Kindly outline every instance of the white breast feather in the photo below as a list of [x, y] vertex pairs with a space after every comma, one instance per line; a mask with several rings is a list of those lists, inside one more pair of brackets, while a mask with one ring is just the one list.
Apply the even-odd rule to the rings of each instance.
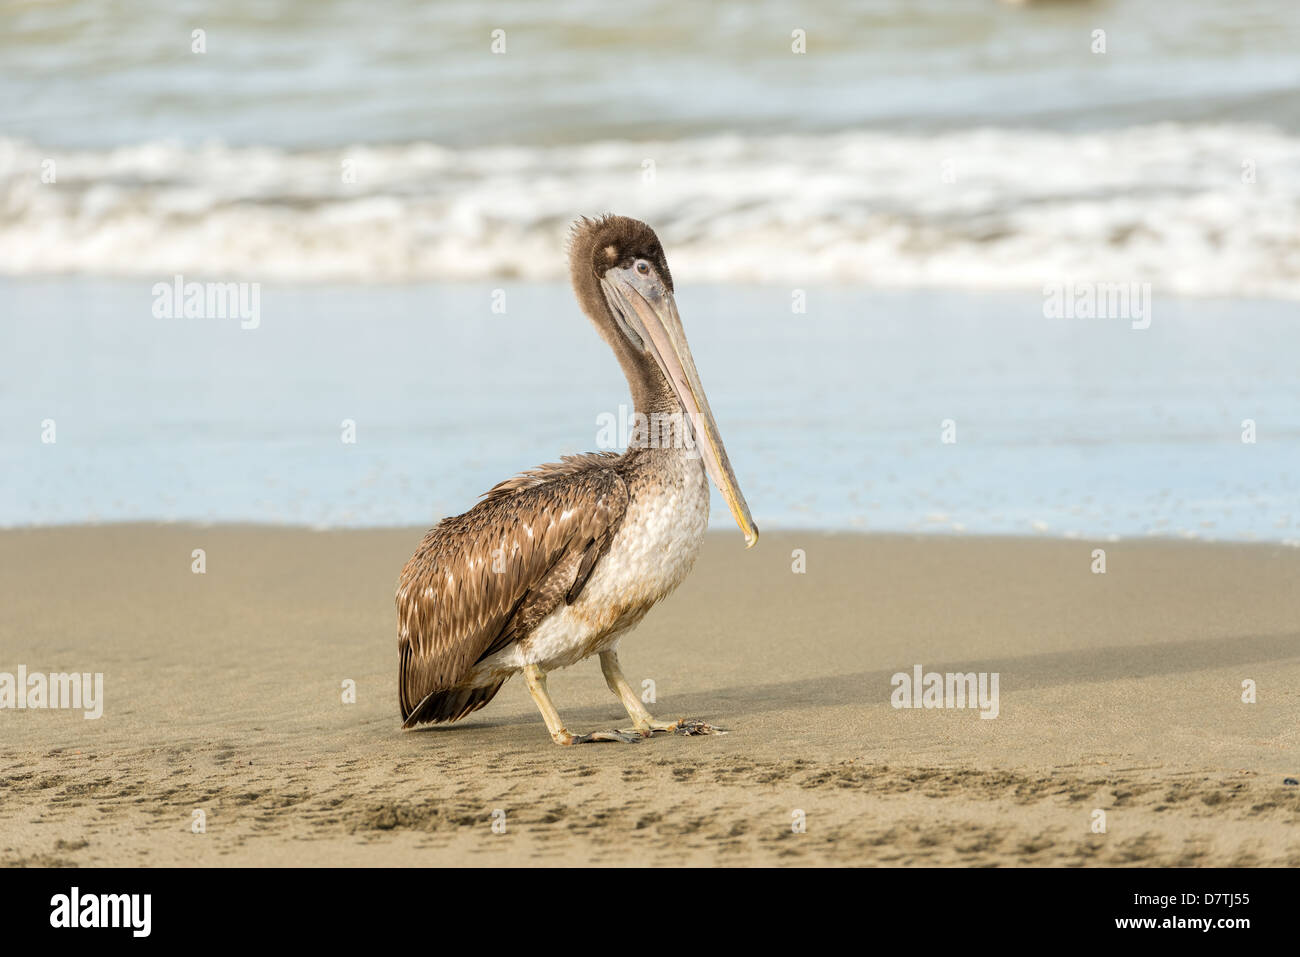
[[673, 479], [653, 494], [642, 491], [634, 496], [606, 555], [600, 560], [574, 605], [563, 605], [542, 621], [527, 638], [486, 659], [471, 675], [471, 684], [487, 684], [532, 662], [547, 670], [566, 667], [588, 656], [615, 646], [622, 635], [639, 621], [644, 612], [630, 613], [610, 625], [610, 608], [640, 609], [670, 594], [691, 570], [703, 541], [709, 514], [709, 486], [700, 459], [682, 456]]

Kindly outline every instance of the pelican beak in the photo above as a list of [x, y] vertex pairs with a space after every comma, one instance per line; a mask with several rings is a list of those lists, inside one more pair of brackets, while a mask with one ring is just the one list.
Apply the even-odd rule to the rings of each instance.
[[607, 270], [601, 284], [607, 301], [624, 334], [632, 343], [653, 356], [690, 421], [706, 470], [725, 500], [749, 547], [757, 542], [759, 534], [730, 463], [691, 354], [673, 295], [656, 275], [641, 276], [631, 268]]

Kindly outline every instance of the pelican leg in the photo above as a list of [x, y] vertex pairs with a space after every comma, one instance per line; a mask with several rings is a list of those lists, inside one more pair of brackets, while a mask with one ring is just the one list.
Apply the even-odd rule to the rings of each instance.
[[643, 705], [623, 673], [615, 650], [600, 652], [600, 660], [603, 673], [609, 688], [622, 702], [638, 733], [647, 737], [656, 732], [665, 732], [685, 735], [726, 734], [727, 732], [695, 719], [680, 719], [674, 722], [656, 721]]
[[525, 681], [555, 743], [565, 746], [584, 743], [607, 741], [627, 743], [635, 743], [641, 739], [638, 735], [615, 730], [594, 732], [583, 735], [572, 735], [565, 727], [548, 693], [545, 674], [540, 667], [534, 664], [528, 664], [523, 669]]

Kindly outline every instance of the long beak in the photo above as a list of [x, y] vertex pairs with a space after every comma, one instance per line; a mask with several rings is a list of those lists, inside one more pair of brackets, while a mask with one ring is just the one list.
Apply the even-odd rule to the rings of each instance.
[[759, 534], [733, 471], [697, 371], [672, 294], [657, 283], [633, 283], [617, 275], [604, 280], [607, 297], [611, 292], [633, 315], [617, 318], [640, 320], [631, 324], [654, 357], [691, 421], [706, 470], [723, 496], [737, 524], [745, 536], [747, 549], [757, 542]]

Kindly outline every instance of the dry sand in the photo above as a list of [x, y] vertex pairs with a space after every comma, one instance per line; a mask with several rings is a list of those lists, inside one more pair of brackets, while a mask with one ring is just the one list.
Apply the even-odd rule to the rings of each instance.
[[[1282, 783], [1300, 774], [1300, 549], [1152, 541], [1107, 543], [1107, 575], [1090, 573], [1092, 542], [771, 534], [747, 553], [738, 534], [712, 534], [693, 574], [621, 647], [628, 676], [657, 682], [657, 715], [698, 717], [732, 730], [726, 737], [659, 737], [634, 745], [553, 746], [520, 680], [462, 724], [402, 733], [397, 716], [394, 580], [423, 530], [319, 532], [226, 526], [113, 526], [0, 532], [0, 670], [104, 672], [105, 715], [96, 722], [66, 711], [0, 711], [0, 865], [952, 864], [957, 865], [1300, 864], [1300, 788]], [[985, 721], [973, 710], [894, 710], [890, 677], [919, 663], [928, 670], [999, 672], [1000, 716]], [[572, 731], [628, 725], [593, 660], [552, 676], [551, 692]], [[807, 551], [807, 574], [790, 572], [794, 548]], [[1241, 702], [1242, 680], [1257, 681], [1258, 703]], [[206, 550], [207, 574], [190, 572], [194, 548]], [[341, 702], [343, 680], [356, 681], [357, 704]], [[1107, 833], [1091, 833], [1093, 810], [1106, 811]], [[205, 810], [206, 834], [191, 833], [193, 810]], [[493, 833], [493, 810], [505, 811], [506, 833]], [[805, 812], [806, 833], [791, 830], [795, 809]]]

